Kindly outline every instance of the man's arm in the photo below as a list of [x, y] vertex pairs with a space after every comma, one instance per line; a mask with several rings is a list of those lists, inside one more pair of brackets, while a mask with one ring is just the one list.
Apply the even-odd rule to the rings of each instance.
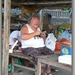
[[27, 26], [23, 26], [21, 29], [21, 39], [26, 40], [31, 38], [37, 35], [40, 35], [41, 31], [37, 30], [36, 31], [32, 33], [28, 33], [28, 29]]

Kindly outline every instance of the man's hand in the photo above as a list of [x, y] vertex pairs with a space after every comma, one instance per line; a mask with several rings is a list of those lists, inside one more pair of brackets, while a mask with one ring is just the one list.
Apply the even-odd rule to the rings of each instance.
[[40, 35], [42, 33], [40, 32], [42, 31], [36, 30], [35, 35]]
[[41, 35], [41, 37], [46, 37], [46, 33], [44, 32], [42, 32]]
[[45, 42], [46, 36], [46, 32], [42, 32], [40, 36], [42, 37]]

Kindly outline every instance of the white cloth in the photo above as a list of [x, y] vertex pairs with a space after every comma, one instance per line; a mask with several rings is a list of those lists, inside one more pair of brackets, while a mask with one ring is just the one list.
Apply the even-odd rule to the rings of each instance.
[[[13, 45], [15, 43], [13, 39], [16, 38], [21, 42], [21, 40], [20, 31], [16, 30], [14, 31], [10, 34], [9, 43], [9, 45]], [[19, 44], [15, 45], [18, 46], [18, 45]]]
[[[44, 46], [44, 42], [43, 38], [39, 37], [35, 36], [37, 37], [33, 37], [27, 40], [21, 40], [22, 46], [22, 48], [32, 47], [35, 48], [44, 47], [45, 45]], [[34, 32], [27, 23], [28, 30], [30, 34], [31, 33]], [[39, 27], [38, 30], [40, 30]]]

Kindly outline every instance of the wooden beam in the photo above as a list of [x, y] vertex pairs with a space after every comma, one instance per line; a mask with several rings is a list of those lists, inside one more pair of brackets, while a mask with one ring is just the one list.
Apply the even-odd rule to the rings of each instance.
[[4, 0], [4, 39], [3, 46], [3, 50], [2, 63], [2, 75], [8, 75], [8, 69], [9, 55], [9, 34], [10, 30], [9, 32], [10, 28], [10, 8], [11, 0]]
[[65, 4], [72, 3], [72, 1], [52, 1], [54, 2], [50, 1], [49, 2], [45, 1], [47, 2], [36, 2], [38, 3], [34, 2], [26, 2], [24, 3], [25, 2], [21, 3], [18, 4], [27, 5], [45, 5], [52, 4], [50, 5], [57, 4]]
[[[72, 4], [72, 1], [51, 1], [47, 2], [48, 1], [44, 2], [22, 2], [24, 3], [18, 2], [11, 2], [11, 5], [16, 6], [29, 5], [45, 5], [52, 4], [50, 5], [57, 4], [70, 4], [68, 3]], [[2, 3], [3, 4], [4, 4], [3, 0]]]
[[[22, 5], [17, 2], [11, 2], [11, 5], [16, 6], [20, 6]], [[2, 1], [2, 4], [4, 4], [4, 1]]]

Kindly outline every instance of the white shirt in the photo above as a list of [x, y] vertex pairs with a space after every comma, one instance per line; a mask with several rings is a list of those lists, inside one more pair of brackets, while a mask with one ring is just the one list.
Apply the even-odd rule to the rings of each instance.
[[[15, 42], [14, 43], [14, 38], [17, 38], [21, 43], [20, 31], [16, 30], [14, 31], [10, 34], [9, 43], [9, 45], [13, 45]], [[18, 45], [19, 44], [15, 45], [18, 46]]]
[[[21, 40], [22, 46], [22, 48], [32, 47], [35, 48], [44, 47], [45, 45], [44, 46], [44, 42], [43, 38], [39, 37], [35, 36], [37, 37], [33, 37], [27, 40]], [[28, 30], [30, 34], [31, 33], [34, 32], [27, 23]], [[40, 30], [39, 27], [38, 30]]]

